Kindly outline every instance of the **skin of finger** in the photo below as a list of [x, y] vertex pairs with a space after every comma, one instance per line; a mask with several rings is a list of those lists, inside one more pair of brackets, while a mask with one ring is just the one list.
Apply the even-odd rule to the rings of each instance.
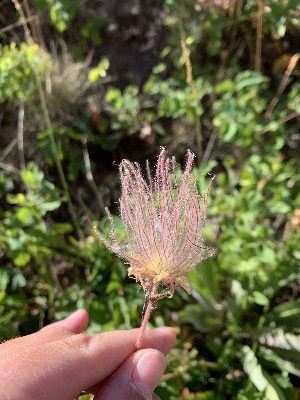
[[[30, 400], [35, 398], [41, 400], [73, 400], [82, 390], [97, 384], [108, 376], [122, 364], [130, 355], [134, 353], [136, 341], [139, 329], [127, 331], [116, 331], [95, 335], [89, 335], [81, 334], [69, 336], [63, 339], [25, 349], [14, 354], [8, 360], [0, 361], [0, 393], [4, 393], [2, 400], [15, 399]], [[172, 348], [175, 340], [175, 331], [170, 328], [147, 330], [143, 338], [142, 348], [155, 348], [165, 354]]]
[[40, 331], [36, 333], [22, 337], [16, 338], [9, 341], [5, 342], [0, 345], [0, 360], [5, 357], [8, 357], [13, 354], [17, 352], [21, 352], [25, 349], [31, 348], [42, 345], [74, 335], [69, 329], [59, 326], [58, 327], [52, 328], [46, 331]]
[[[135, 388], [134, 384], [131, 380], [132, 372], [136, 365], [138, 361], [145, 353], [146, 356], [148, 352], [154, 353], [154, 349], [149, 349], [145, 350], [139, 351], [132, 355], [111, 375], [105, 380], [103, 382], [97, 394], [93, 400], [116, 400], [114, 399], [123, 400], [145, 400], [145, 397]], [[161, 357], [161, 362], [165, 367], [165, 358], [163, 354], [156, 350], [156, 355]]]
[[75, 333], [79, 333], [83, 332], [86, 328], [88, 324], [89, 320], [89, 317], [87, 311], [83, 309], [80, 309], [70, 315], [66, 318], [60, 321], [53, 323], [42, 329], [42, 330], [46, 330], [50, 327], [62, 326], [66, 328]]
[[6, 357], [15, 352], [21, 351], [25, 348], [30, 348], [30, 347], [44, 344], [70, 336], [71, 336], [75, 333], [79, 333], [83, 331], [86, 327], [88, 323], [88, 313], [84, 310], [79, 310], [72, 314], [67, 318], [58, 322], [53, 323], [42, 329], [38, 332], [33, 334], [22, 337], [16, 338], [3, 343], [0, 346], [0, 359]]

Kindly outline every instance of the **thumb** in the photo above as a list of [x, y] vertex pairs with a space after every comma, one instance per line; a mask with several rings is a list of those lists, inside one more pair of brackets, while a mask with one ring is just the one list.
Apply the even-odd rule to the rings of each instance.
[[153, 400], [158, 398], [153, 392], [164, 372], [166, 367], [166, 358], [160, 351], [153, 349], [144, 349], [136, 352], [125, 360], [121, 366], [102, 383], [99, 391], [94, 400], [129, 400]]

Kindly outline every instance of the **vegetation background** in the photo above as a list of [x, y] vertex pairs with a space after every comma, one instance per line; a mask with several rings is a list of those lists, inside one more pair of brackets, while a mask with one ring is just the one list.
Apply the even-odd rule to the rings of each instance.
[[153, 167], [161, 145], [183, 165], [187, 147], [197, 154], [195, 172], [201, 194], [207, 185], [205, 173], [215, 174], [208, 211], [207, 242], [218, 249], [216, 257], [198, 266], [189, 276], [194, 286], [192, 297], [178, 288], [176, 297], [159, 301], [151, 319], [151, 326], [172, 325], [178, 330], [178, 342], [170, 356], [168, 369], [156, 392], [163, 399], [245, 399], [290, 400], [299, 399], [300, 387], [300, 230], [300, 133], [300, 79], [300, 2], [293, 0], [131, 0], [125, 1], [67, 0], [0, 0], [0, 341], [30, 333], [80, 307], [88, 309], [91, 321], [88, 331], [93, 333], [139, 326], [144, 294], [127, 275], [124, 263], [110, 253], [92, 233], [93, 224], [108, 234], [105, 205], [113, 211], [118, 232], [123, 235], [117, 207], [120, 190], [117, 165], [124, 157], [143, 164], [147, 157]]

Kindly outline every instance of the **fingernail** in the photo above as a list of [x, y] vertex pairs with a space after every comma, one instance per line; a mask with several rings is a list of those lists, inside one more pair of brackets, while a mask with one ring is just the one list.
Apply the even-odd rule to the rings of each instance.
[[163, 333], [165, 334], [168, 333], [175, 333], [176, 335], [176, 331], [175, 328], [171, 327], [159, 327], [154, 329], [156, 330], [154, 331]]
[[166, 366], [166, 360], [164, 356], [161, 352], [153, 350], [145, 352], [139, 357], [135, 366], [132, 372], [131, 378], [131, 382], [136, 391], [140, 394], [147, 400], [152, 400], [152, 395], [154, 390], [161, 378], [165, 370]]

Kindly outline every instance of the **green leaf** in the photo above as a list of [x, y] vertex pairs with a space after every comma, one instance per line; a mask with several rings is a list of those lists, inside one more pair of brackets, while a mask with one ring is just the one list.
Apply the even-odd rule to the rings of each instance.
[[26, 202], [26, 198], [24, 194], [23, 193], [19, 193], [15, 195], [9, 194], [8, 193], [7, 200], [10, 204], [24, 204]]
[[152, 70], [153, 74], [158, 74], [165, 71], [167, 68], [166, 64], [164, 63], [160, 63], [158, 64], [155, 66], [154, 66]]
[[98, 68], [94, 68], [89, 72], [88, 77], [89, 81], [93, 83], [94, 82], [96, 82], [99, 78], [100, 76]]
[[7, 238], [7, 245], [10, 250], [15, 251], [21, 249], [23, 245], [22, 241], [19, 236], [18, 238], [12, 237], [11, 236]]
[[89, 81], [93, 83], [97, 81], [101, 78], [105, 78], [107, 74], [107, 71], [110, 65], [109, 59], [107, 57], [103, 57], [96, 67], [90, 70], [88, 77]]
[[266, 82], [266, 78], [261, 74], [256, 72], [250, 71], [246, 71], [239, 73], [236, 80], [236, 90], [239, 91], [247, 87], [253, 87], [257, 90], [259, 89], [260, 85], [261, 85]]
[[29, 253], [25, 252], [18, 252], [17, 256], [13, 259], [15, 265], [20, 267], [24, 266], [30, 261], [31, 257]]
[[52, 6], [50, 10], [50, 14], [51, 20], [53, 24], [59, 32], [63, 32], [67, 29], [70, 18], [69, 14], [64, 10], [64, 6], [63, 5], [60, 1], [56, 1], [54, 5]]
[[234, 120], [231, 120], [224, 133], [223, 139], [226, 143], [227, 142], [233, 139], [233, 138], [236, 134], [238, 130], [238, 126]]
[[228, 79], [226, 80], [225, 80], [216, 86], [215, 91], [217, 95], [219, 95], [225, 92], [229, 91], [233, 91], [235, 86], [233, 81]]
[[288, 301], [281, 304], [277, 306], [272, 310], [277, 313], [279, 317], [285, 318], [285, 317], [297, 314], [297, 316], [300, 311], [300, 298], [297, 299], [293, 301]]
[[287, 360], [278, 355], [273, 349], [268, 348], [261, 346], [259, 350], [259, 355], [265, 365], [270, 366], [273, 368], [275, 367], [276, 368], [283, 372], [287, 372], [299, 377], [300, 377], [300, 371], [299, 367], [297, 367], [289, 360]]
[[265, 376], [266, 375], [258, 361], [252, 349], [248, 346], [244, 346], [242, 350], [243, 358], [243, 364], [244, 370], [248, 375], [251, 381], [254, 385], [259, 391], [265, 391], [265, 396], [267, 400], [281, 400], [281, 398], [276, 390]]
[[120, 90], [117, 88], [111, 87], [107, 92], [105, 96], [105, 98], [106, 102], [111, 103], [119, 99], [120, 98], [122, 98], [122, 94]]
[[55, 201], [47, 202], [43, 203], [40, 207], [40, 209], [46, 212], [48, 211], [52, 211], [60, 207], [61, 203], [61, 201], [59, 200], [53, 200]]
[[195, 305], [191, 304], [186, 306], [179, 314], [180, 321], [183, 323], [187, 323], [192, 325], [199, 332], [211, 332], [217, 329], [220, 325], [221, 321], [215, 316], [210, 315], [205, 313], [199, 305]]
[[289, 362], [294, 364], [294, 367], [300, 370], [300, 335], [295, 335], [291, 333], [285, 333], [282, 329], [275, 333], [276, 334], [269, 333], [260, 337], [259, 342], [265, 346], [272, 349], [275, 353], [283, 359]]
[[19, 221], [24, 225], [31, 225], [34, 221], [34, 217], [31, 209], [26, 207], [21, 207], [23, 208], [18, 209], [16, 213], [16, 216]]
[[9, 277], [8, 273], [4, 270], [0, 270], [0, 292], [3, 291], [5, 291], [8, 284], [10, 280]]
[[33, 188], [36, 186], [36, 180], [35, 176], [33, 172], [28, 170], [23, 170], [25, 171], [21, 171], [21, 176], [24, 183], [30, 187]]
[[282, 201], [274, 201], [269, 203], [269, 211], [272, 213], [277, 213], [284, 214], [288, 213], [291, 209], [290, 205]]
[[273, 265], [276, 261], [276, 255], [274, 251], [270, 247], [264, 246], [262, 251], [260, 255], [259, 254], [259, 258], [262, 262]]
[[24, 183], [28, 186], [33, 189], [36, 189], [38, 185], [42, 183], [44, 178], [44, 174], [34, 162], [29, 162], [27, 166], [27, 170], [21, 171], [21, 176]]
[[12, 281], [12, 288], [15, 289], [19, 287], [24, 287], [28, 284], [27, 283], [26, 279], [22, 273], [17, 273], [17, 274], [13, 276]]
[[267, 334], [260, 338], [260, 342], [271, 347], [276, 347], [285, 349], [290, 350], [292, 350], [297, 353], [298, 351], [299, 363], [300, 361], [300, 336], [289, 333], [285, 333], [283, 330], [279, 330], [275, 335], [273, 334]]
[[264, 306], [269, 304], [269, 300], [263, 293], [256, 291], [255, 290], [252, 294], [253, 299], [256, 304]]

